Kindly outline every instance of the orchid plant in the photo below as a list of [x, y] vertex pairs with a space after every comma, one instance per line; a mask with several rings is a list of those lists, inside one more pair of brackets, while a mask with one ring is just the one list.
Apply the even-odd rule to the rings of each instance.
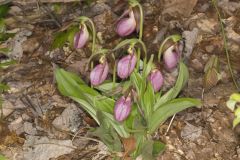
[[[116, 32], [122, 37], [126, 36], [134, 32], [139, 26], [139, 36], [137, 40], [136, 38], [123, 40], [113, 50], [103, 49], [97, 51], [93, 48], [93, 52], [89, 60], [89, 64], [93, 58], [100, 57], [97, 65], [91, 67], [90, 78], [90, 82], [91, 86], [82, 80], [78, 75], [68, 72], [58, 67], [55, 71], [55, 75], [59, 91], [65, 96], [67, 96], [80, 104], [83, 109], [98, 123], [99, 127], [93, 129], [93, 135], [99, 137], [108, 147], [114, 157], [119, 157], [124, 158], [128, 157], [135, 158], [139, 157], [150, 160], [163, 151], [165, 145], [158, 140], [153, 140], [152, 136], [161, 124], [171, 116], [187, 108], [200, 105], [200, 100], [189, 98], [176, 98], [188, 81], [189, 74], [186, 66], [181, 59], [182, 51], [182, 46], [180, 42], [181, 38], [178, 34], [166, 38], [160, 47], [158, 57], [153, 54], [147, 56], [147, 48], [142, 40], [143, 22], [143, 15], [141, 5], [135, 0], [129, 0], [129, 8], [120, 18], [117, 23]], [[174, 69], [178, 69], [179, 74], [175, 84], [171, 89], [163, 93], [162, 89], [164, 82], [163, 68], [158, 67], [163, 53], [164, 66], [169, 73]], [[81, 31], [76, 33], [74, 40], [75, 48], [79, 48], [83, 47], [87, 40], [82, 40], [81, 36], [88, 37], [85, 31], [85, 27], [81, 27]], [[126, 50], [123, 56], [116, 58], [115, 54], [121, 48]], [[110, 74], [110, 63], [111, 56], [114, 61], [113, 72]], [[123, 142], [127, 141], [133, 142], [131, 149]], [[169, 40], [173, 45], [166, 47]]]

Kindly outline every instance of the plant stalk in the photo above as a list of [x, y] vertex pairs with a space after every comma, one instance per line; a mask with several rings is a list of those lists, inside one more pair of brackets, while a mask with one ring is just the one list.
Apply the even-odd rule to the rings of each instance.
[[217, 6], [216, 0], [212, 0], [213, 6], [215, 7], [220, 23], [222, 35], [224, 42], [224, 47], [227, 60], [229, 72], [230, 72], [232, 79], [234, 84], [238, 91], [240, 89], [236, 80], [235, 81], [233, 70], [231, 64], [229, 53], [227, 43], [227, 38], [224, 30], [224, 26], [222, 20], [220, 12]]

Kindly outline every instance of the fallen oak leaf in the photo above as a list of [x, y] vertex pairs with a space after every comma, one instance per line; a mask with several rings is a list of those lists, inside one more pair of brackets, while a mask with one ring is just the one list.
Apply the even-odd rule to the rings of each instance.
[[129, 156], [128, 158], [129, 155], [130, 154], [135, 150], [136, 146], [136, 139], [132, 136], [128, 138], [123, 138], [122, 141], [124, 148], [124, 154], [123, 159], [129, 159], [129, 158], [131, 159]]

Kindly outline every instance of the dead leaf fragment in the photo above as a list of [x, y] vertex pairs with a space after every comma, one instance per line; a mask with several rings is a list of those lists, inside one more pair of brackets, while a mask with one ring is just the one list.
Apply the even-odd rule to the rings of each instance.
[[163, 7], [164, 9], [162, 13], [164, 16], [164, 14], [168, 14], [174, 17], [176, 17], [180, 15], [181, 16], [188, 17], [192, 13], [193, 9], [197, 3], [198, 0], [189, 0], [191, 1], [187, 0], [164, 0], [164, 7]]
[[129, 154], [135, 150], [136, 146], [136, 141], [134, 137], [128, 137], [130, 138], [126, 138], [122, 139], [123, 144], [125, 152], [124, 155], [124, 157], [128, 157]]

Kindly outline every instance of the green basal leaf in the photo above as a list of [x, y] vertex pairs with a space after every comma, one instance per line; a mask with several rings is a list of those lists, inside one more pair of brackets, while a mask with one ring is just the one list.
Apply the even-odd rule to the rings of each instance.
[[4, 18], [7, 14], [10, 8], [9, 5], [5, 4], [6, 5], [0, 5], [0, 18]]
[[108, 120], [105, 116], [101, 111], [98, 111], [97, 114], [98, 120], [99, 120], [101, 125], [93, 132], [94, 135], [100, 138], [103, 143], [108, 146], [108, 147], [111, 151], [115, 151], [119, 152], [123, 149], [122, 148], [121, 142], [116, 132], [111, 126], [111, 125]]
[[89, 103], [89, 100], [92, 100], [94, 95], [95, 96], [99, 94], [96, 92], [91, 88], [84, 84], [84, 82], [76, 75], [72, 73], [68, 72], [67, 72], [62, 69], [57, 68], [55, 71], [55, 76], [57, 83], [58, 88], [61, 93], [62, 94], [69, 97], [74, 100], [81, 104], [84, 109], [99, 123], [96, 116], [96, 107], [95, 109], [92, 103]]
[[3, 42], [9, 39], [9, 38], [14, 36], [16, 34], [14, 33], [0, 33], [0, 42]]
[[119, 135], [120, 137], [127, 138], [131, 135], [125, 130], [124, 125], [118, 122], [114, 119], [113, 115], [106, 112], [103, 112], [104, 116], [106, 117], [108, 121], [115, 130]]
[[57, 14], [61, 14], [63, 6], [61, 3], [55, 3], [51, 6], [53, 6], [53, 11]]
[[94, 97], [94, 99], [93, 99], [95, 107], [99, 110], [107, 112], [112, 114], [113, 112], [115, 101], [112, 99], [104, 96], [100, 96], [98, 97]]
[[240, 107], [238, 107], [235, 111], [234, 115], [235, 113], [235, 119], [233, 121], [233, 128], [235, 128], [240, 122]]
[[228, 108], [232, 111], [234, 111], [236, 103], [237, 103], [235, 100], [229, 99], [226, 104]]
[[11, 65], [15, 64], [17, 62], [14, 60], [7, 60], [5, 61], [1, 61], [0, 64], [0, 69], [4, 69], [10, 66]]
[[7, 85], [2, 83], [0, 83], [0, 93], [1, 93], [10, 89], [11, 88]]
[[[113, 99], [103, 96], [102, 96], [96, 91], [92, 88], [86, 85], [82, 79], [76, 75], [72, 73], [65, 71], [62, 69], [57, 68], [55, 71], [55, 75], [59, 91], [64, 95], [69, 97], [77, 102], [95, 119], [98, 124], [100, 124], [97, 117], [97, 110], [100, 110], [111, 125], [121, 137], [128, 137], [129, 133], [124, 129], [123, 125], [117, 122], [110, 113], [112, 113], [114, 106], [115, 101]], [[111, 112], [109, 113], [106, 112]]]
[[155, 155], [155, 157], [159, 155], [159, 154], [165, 150], [166, 145], [163, 143], [159, 141], [154, 141], [153, 146], [153, 152], [152, 153], [154, 157]]
[[144, 78], [146, 78], [149, 74], [153, 68], [153, 61], [154, 55], [152, 54], [146, 66], [144, 66], [143, 75]]
[[[100, 85], [95, 87], [97, 89], [101, 91], [102, 92], [109, 92], [107, 93], [112, 92], [114, 92], [113, 87], [113, 82], [106, 82]], [[120, 83], [116, 83], [115, 81], [115, 88], [114, 89], [118, 87], [120, 87]]]
[[235, 116], [240, 117], [240, 107], [238, 107], [235, 111]]
[[8, 159], [4, 156], [0, 154], [0, 160], [6, 160]]
[[141, 153], [142, 159], [151, 160], [155, 160], [154, 156], [153, 155], [153, 143], [155, 143], [151, 140], [146, 140], [143, 145], [143, 147]]
[[189, 74], [188, 69], [184, 63], [182, 62], [180, 62], [179, 67], [179, 73], [175, 86], [172, 88], [159, 99], [157, 101], [155, 105], [154, 106], [154, 110], [158, 109], [158, 107], [159, 107], [163, 104], [177, 97], [180, 92], [186, 84], [188, 80]]
[[68, 35], [66, 31], [64, 32], [60, 32], [55, 34], [54, 36], [54, 40], [51, 47], [52, 51], [54, 49], [63, 47], [66, 42], [68, 39]]
[[142, 153], [142, 149], [145, 141], [146, 140], [146, 136], [144, 135], [147, 135], [143, 132], [138, 133], [134, 134], [136, 141], [136, 148], [134, 154], [134, 158], [136, 158]]
[[138, 114], [139, 114], [137, 108], [136, 104], [132, 104], [134, 105], [131, 107], [131, 111], [129, 116], [128, 117], [124, 122], [124, 125], [126, 128], [131, 130], [136, 129], [134, 123], [135, 118], [137, 118]]
[[7, 55], [10, 51], [10, 49], [8, 48], [0, 48], [0, 53], [1, 53], [5, 55]]
[[233, 128], [235, 128], [240, 122], [240, 117], [236, 117], [233, 121]]
[[240, 94], [238, 93], [233, 93], [230, 97], [230, 99], [235, 101], [240, 102]]
[[69, 96], [69, 98], [70, 98], [79, 103], [84, 110], [99, 124], [100, 124], [100, 123], [97, 118], [97, 113], [95, 108], [91, 104], [84, 100], [80, 98], [74, 97]]
[[0, 19], [0, 33], [4, 33], [6, 30], [6, 26], [4, 20], [5, 19]]
[[155, 96], [153, 88], [151, 84], [152, 83], [148, 83], [147, 88], [144, 94], [143, 98], [141, 98], [143, 101], [143, 107], [145, 115], [146, 120], [147, 120], [148, 122], [151, 117], [153, 111], [153, 107], [155, 100]]
[[155, 141], [148, 139], [150, 140], [145, 140], [145, 142], [143, 144], [142, 148], [141, 155], [143, 159], [151, 160], [155, 160], [158, 155], [162, 152], [163, 152], [165, 148], [165, 144], [164, 144], [159, 141]]
[[143, 82], [141, 81], [143, 81], [141, 75], [135, 71], [131, 74], [130, 79], [131, 83], [133, 84], [139, 96], [140, 94], [141, 96], [141, 87]]
[[87, 97], [85, 95], [87, 94], [92, 96], [96, 96], [100, 95], [99, 93], [90, 87], [86, 85], [84, 81], [79, 77], [75, 74], [70, 72], [68, 72], [62, 69], [57, 68], [55, 72], [55, 78], [56, 76], [57, 83], [61, 90], [63, 95], [68, 96], [73, 96], [84, 99]]
[[166, 119], [179, 112], [187, 108], [196, 106], [200, 106], [201, 104], [201, 102], [199, 100], [190, 98], [176, 98], [178, 99], [174, 99], [168, 102], [156, 107], [157, 108], [153, 113], [150, 119], [149, 124], [149, 132], [152, 133], [157, 129], [159, 125], [165, 121]]

